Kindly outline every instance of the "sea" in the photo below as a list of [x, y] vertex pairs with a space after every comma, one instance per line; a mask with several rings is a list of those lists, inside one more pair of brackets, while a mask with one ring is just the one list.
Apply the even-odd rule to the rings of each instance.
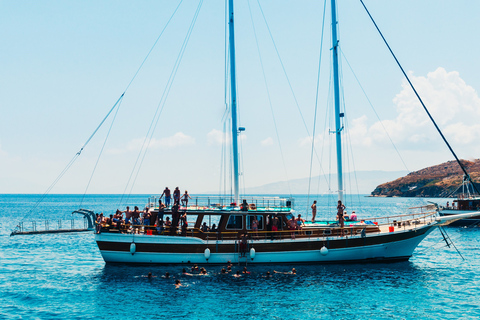
[[[102, 259], [91, 232], [75, 233], [9, 236], [13, 229], [21, 222], [25, 229], [35, 221], [38, 230], [48, 221], [50, 227], [70, 225], [69, 219], [75, 218], [83, 225], [82, 218], [71, 213], [76, 209], [85, 208], [106, 214], [113, 213], [117, 208], [124, 209], [125, 204], [144, 206], [149, 195], [130, 195], [126, 204], [123, 195], [57, 195], [47, 195], [41, 203], [42, 195], [0, 195], [0, 319], [273, 319], [480, 319], [480, 289], [479, 228], [445, 228], [450, 243], [448, 247], [441, 233], [436, 229], [420, 244], [409, 261], [392, 263], [343, 264], [323, 265], [247, 265], [248, 273], [238, 278], [220, 273], [222, 266], [199, 265], [207, 270], [208, 276], [182, 276], [182, 268], [192, 266], [166, 265], [136, 265], [106, 264]], [[406, 213], [410, 208], [422, 206], [432, 202], [445, 203], [449, 199], [403, 198], [373, 198], [362, 195], [347, 195], [345, 202], [348, 210], [355, 210], [360, 218]], [[313, 199], [318, 201], [318, 219], [333, 219], [335, 215], [335, 195], [293, 195], [296, 212], [307, 218]], [[296, 267], [297, 275], [273, 272], [287, 272]], [[232, 270], [243, 269], [245, 265], [234, 265]], [[176, 288], [174, 283], [178, 278], [183, 286]], [[272, 277], [265, 277], [268, 271], [272, 273]], [[151, 271], [153, 278], [146, 277]], [[163, 277], [168, 272], [171, 278]]]

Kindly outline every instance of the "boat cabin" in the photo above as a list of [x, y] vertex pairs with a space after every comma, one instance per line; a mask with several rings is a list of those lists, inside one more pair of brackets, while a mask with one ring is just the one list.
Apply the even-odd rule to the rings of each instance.
[[457, 199], [452, 202], [457, 204], [453, 206], [456, 207], [457, 210], [462, 210], [466, 211], [475, 210], [480, 210], [480, 198], [468, 198], [464, 199]]
[[185, 206], [174, 206], [160, 210], [157, 204], [158, 198], [149, 199], [147, 206], [151, 208], [152, 220], [148, 226], [142, 222], [136, 223], [118, 222], [114, 225], [102, 224], [99, 232], [139, 233], [148, 235], [177, 236], [194, 237], [205, 240], [236, 240], [245, 234], [251, 239], [265, 239], [274, 240], [300, 238], [316, 236], [355, 235], [368, 232], [379, 232], [379, 227], [372, 222], [354, 221], [346, 221], [345, 228], [341, 228], [336, 221], [327, 221], [311, 223], [296, 219], [293, 208], [293, 199], [267, 198], [244, 200], [240, 206], [230, 201], [226, 206], [224, 200], [215, 202], [209, 199], [203, 206], [198, 198], [194, 199], [194, 204]]

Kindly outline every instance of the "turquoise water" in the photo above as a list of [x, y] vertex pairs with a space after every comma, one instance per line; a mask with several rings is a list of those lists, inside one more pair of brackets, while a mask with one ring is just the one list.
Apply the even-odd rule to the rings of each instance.
[[[403, 319], [425, 318], [436, 319], [480, 319], [479, 248], [480, 229], [448, 228], [448, 233], [465, 259], [465, 262], [454, 249], [446, 247], [439, 232], [435, 231], [422, 242], [408, 262], [384, 264], [316, 265], [296, 265], [297, 275], [275, 274], [269, 278], [263, 276], [268, 271], [288, 271], [293, 267], [288, 265], [246, 266], [251, 273], [238, 278], [220, 274], [221, 266], [201, 265], [210, 273], [206, 276], [181, 276], [182, 266], [143, 266], [106, 265], [100, 255], [91, 233], [21, 236], [8, 237], [11, 231], [23, 215], [30, 210], [38, 199], [37, 195], [0, 195], [0, 234], [2, 247], [0, 253], [0, 319], [152, 319], [165, 317], [171, 319]], [[373, 198], [354, 197], [362, 205], [354, 208], [359, 216], [378, 216], [401, 213], [409, 207], [425, 204], [428, 199]], [[79, 208], [81, 195], [52, 195], [27, 218], [70, 218], [72, 211]], [[120, 197], [115, 195], [88, 195], [81, 207], [106, 212], [116, 209]], [[334, 199], [318, 197], [318, 217], [332, 219]], [[296, 210], [305, 216], [308, 206], [306, 196], [295, 196]], [[143, 206], [147, 199], [144, 195], [130, 197], [129, 204]], [[184, 286], [175, 290], [174, 279], [180, 279]], [[168, 279], [160, 277], [168, 271], [174, 278]], [[145, 277], [151, 271], [155, 277], [150, 280]], [[234, 272], [244, 266], [234, 266]]]

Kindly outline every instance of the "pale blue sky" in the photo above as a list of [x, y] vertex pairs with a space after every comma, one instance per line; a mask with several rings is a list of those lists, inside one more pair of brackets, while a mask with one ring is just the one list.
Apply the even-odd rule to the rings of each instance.
[[[0, 1], [0, 175], [0, 193], [42, 193], [80, 148], [126, 87], [175, 8], [180, 1]], [[405, 69], [411, 73], [420, 93], [461, 158], [478, 158], [480, 150], [476, 142], [480, 136], [480, 100], [476, 94], [480, 86], [478, 55], [480, 22], [480, 1], [456, 1], [364, 0]], [[219, 187], [221, 146], [215, 142], [216, 132], [221, 131], [224, 105], [224, 0], [209, 0], [204, 2], [154, 136], [154, 140], [132, 192], [139, 193], [157, 193], [167, 186], [187, 189], [192, 193], [216, 191]], [[259, 61], [247, 1], [236, 2], [236, 23], [240, 124], [247, 129], [242, 143], [245, 187], [256, 186], [281, 180], [308, 177], [310, 154], [309, 139], [265, 27], [256, 0], [250, 2], [285, 161], [286, 173], [281, 158]], [[452, 159], [420, 108], [415, 103], [409, 90], [402, 88], [402, 76], [357, 0], [340, 0], [339, 5], [340, 43], [344, 53], [400, 151], [409, 169], [414, 170]], [[139, 75], [126, 94], [89, 191], [97, 193], [122, 193], [138, 153], [138, 140], [142, 142], [199, 1], [185, 0]], [[265, 1], [260, 1], [308, 128], [312, 132], [323, 1]], [[342, 61], [346, 110], [356, 170], [404, 170], [346, 64]], [[109, 126], [109, 120], [52, 193], [83, 193]], [[326, 135], [325, 120], [329, 74], [330, 34], [325, 37], [317, 126], [317, 134]], [[323, 152], [322, 165], [327, 172], [329, 152]], [[317, 147], [320, 152], [324, 140], [319, 135]], [[313, 171], [316, 176], [321, 173], [316, 161]], [[353, 165], [350, 159], [345, 167], [352, 171]], [[322, 186], [314, 192], [324, 192], [327, 186]]]

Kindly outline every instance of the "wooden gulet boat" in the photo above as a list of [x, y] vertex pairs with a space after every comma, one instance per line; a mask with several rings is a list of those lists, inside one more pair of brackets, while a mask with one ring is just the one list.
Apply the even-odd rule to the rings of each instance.
[[[197, 203], [190, 207], [168, 208], [163, 212], [164, 216], [178, 221], [178, 214], [187, 213], [188, 226], [178, 230], [176, 226], [157, 229], [153, 226], [138, 226], [114, 227], [103, 225], [96, 230], [95, 239], [102, 256], [106, 262], [173, 264], [200, 263], [219, 264], [243, 262], [255, 263], [333, 263], [407, 260], [421, 241], [437, 227], [468, 216], [469, 214], [450, 217], [439, 217], [434, 207], [419, 208], [414, 212], [405, 215], [380, 218], [370, 218], [359, 221], [346, 221], [345, 227], [341, 227], [334, 221], [308, 223], [299, 230], [289, 230], [288, 222], [294, 214], [292, 199], [270, 198], [248, 199], [249, 207], [237, 206], [240, 202], [238, 176], [239, 178], [237, 137], [239, 129], [237, 123], [235, 68], [234, 13], [233, 0], [229, 0], [229, 12], [230, 94], [231, 98], [230, 105], [232, 125], [233, 183], [234, 194], [231, 200], [218, 199], [216, 206], [208, 198], [203, 204]], [[332, 43], [335, 107], [338, 188], [338, 199], [343, 202], [342, 145], [343, 113], [340, 112], [340, 97], [338, 63], [338, 45], [335, 1], [331, 0], [332, 22]], [[217, 231], [202, 230], [202, 224], [208, 221], [209, 227], [213, 221], [219, 226]], [[158, 214], [157, 197], [149, 200], [148, 206]], [[258, 230], [252, 230], [252, 220], [255, 216], [258, 221]], [[276, 230], [269, 228], [275, 220]], [[227, 205], [221, 205], [221, 201], [226, 201]]]
[[[437, 226], [448, 223], [448, 219], [438, 217], [433, 206], [430, 210], [403, 215], [357, 221], [346, 221], [345, 228], [340, 228], [335, 221], [308, 223], [300, 230], [288, 230], [288, 221], [292, 218], [294, 210], [289, 206], [283, 205], [289, 200], [283, 199], [275, 199], [280, 204], [241, 211], [239, 207], [219, 208], [214, 206], [181, 208], [181, 212], [187, 212], [189, 228], [183, 233], [176, 228], [172, 231], [167, 227], [160, 231], [152, 226], [131, 226], [130, 231], [104, 226], [95, 238], [105, 262], [173, 264], [208, 263], [215, 264], [224, 264], [228, 261], [235, 263], [326, 263], [395, 261], [408, 260], [419, 243]], [[201, 231], [201, 225], [206, 221], [218, 221], [218, 231]], [[274, 219], [278, 219], [279, 227], [277, 231], [268, 231], [268, 223]], [[240, 237], [244, 234], [248, 235], [246, 246], [242, 249]], [[251, 222], [256, 217], [259, 222], [257, 231], [252, 230]], [[172, 210], [165, 210], [165, 217], [172, 217]]]

